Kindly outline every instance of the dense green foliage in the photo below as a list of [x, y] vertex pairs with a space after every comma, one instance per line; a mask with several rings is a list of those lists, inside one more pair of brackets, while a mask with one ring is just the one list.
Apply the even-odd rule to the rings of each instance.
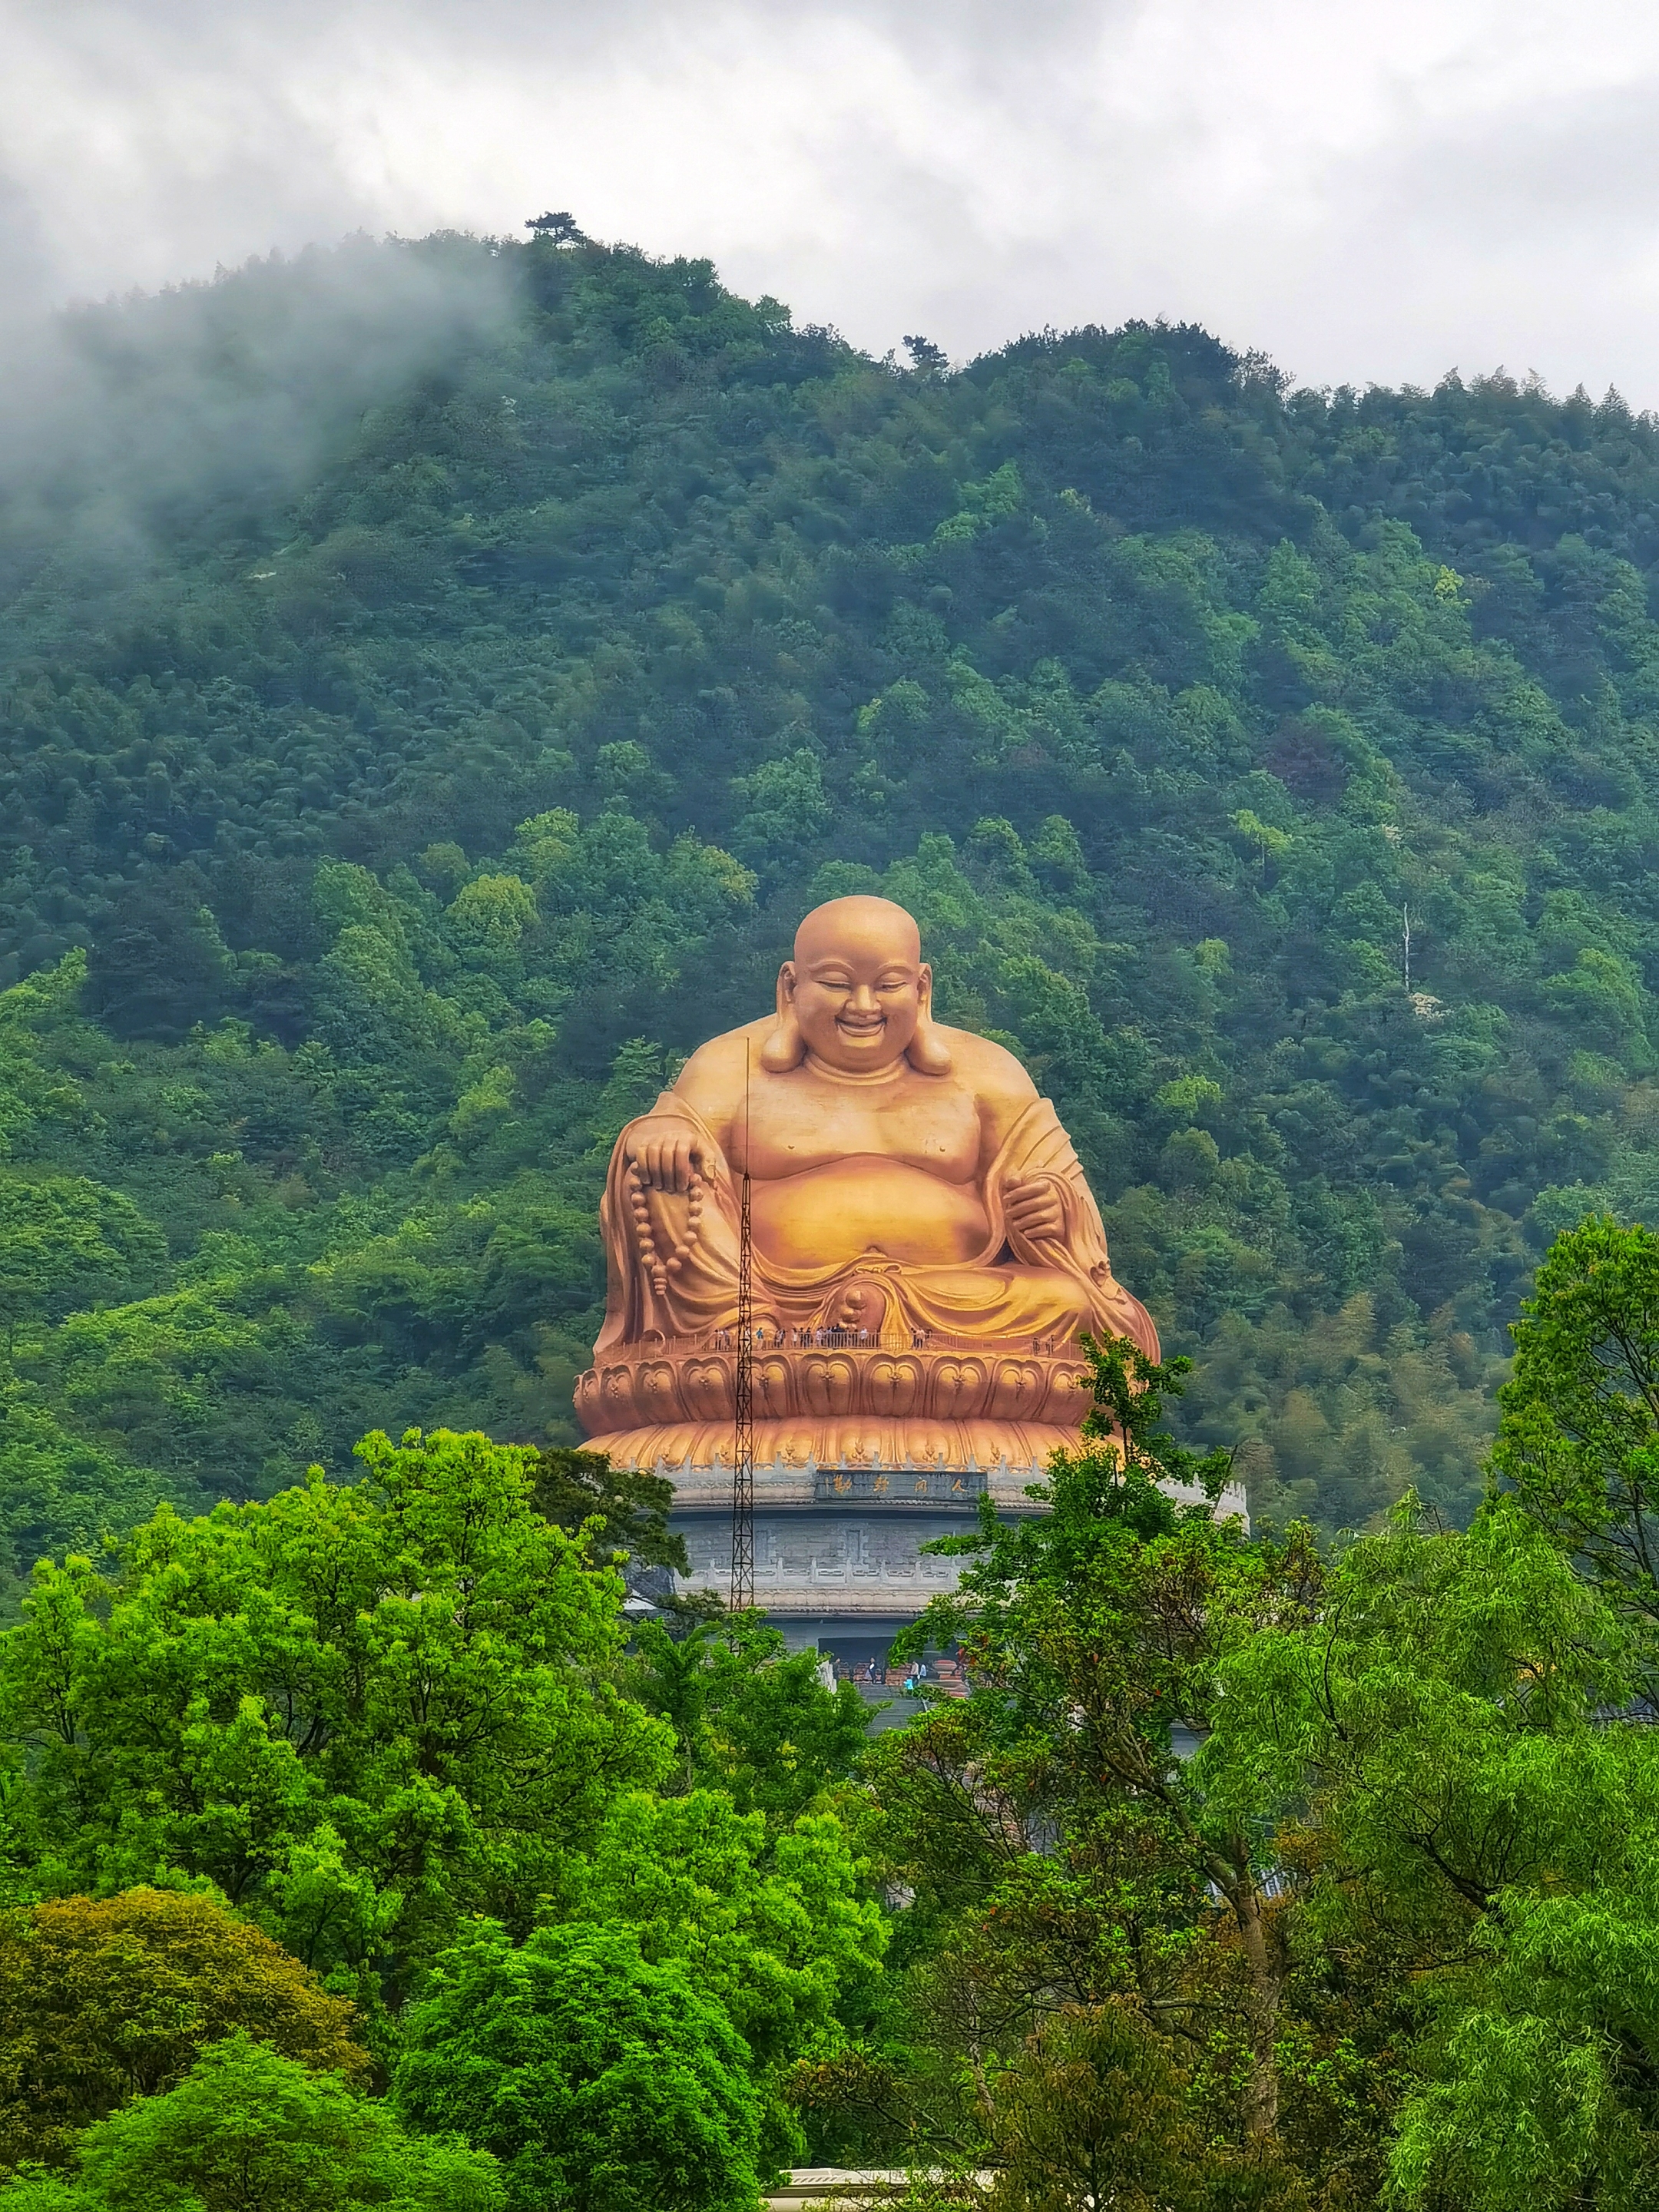
[[[1643, 2212], [1659, 2187], [1659, 1757], [1650, 1718], [1659, 1600], [1644, 1533], [1659, 1434], [1650, 1373], [1659, 1238], [1598, 1217], [1556, 1241], [1519, 1322], [1489, 1492], [1465, 1531], [1404, 1500], [1374, 1533], [1326, 1547], [1306, 1523], [1255, 1535], [1159, 1486], [1219, 1485], [1226, 1461], [1181, 1444], [1165, 1420], [1188, 1376], [1120, 1341], [1094, 1348], [1095, 1407], [1078, 1449], [1054, 1455], [1048, 1511], [954, 1539], [965, 1572], [911, 1635], [958, 1641], [970, 1686], [868, 1742], [854, 1705], [753, 1615], [624, 1633], [624, 1578], [595, 1518], [567, 1534], [532, 1503], [587, 1489], [581, 1469], [474, 1433], [367, 1438], [356, 1484], [305, 1483], [190, 1521], [165, 1505], [120, 1546], [108, 1570], [44, 1561], [0, 1650], [0, 1842], [9, 1905], [0, 1933], [0, 2212], [397, 2205], [439, 2212], [659, 2206], [751, 2212], [767, 2174], [809, 2157], [990, 2170], [993, 2182], [919, 2185], [915, 2207], [969, 2201], [990, 2212], [1352, 2212], [1387, 2205], [1428, 2212]], [[650, 1540], [650, 1492], [622, 1500]]]
[[499, 2212], [504, 2195], [495, 2159], [451, 2137], [408, 2136], [382, 2103], [355, 2093], [337, 2074], [317, 2072], [240, 2033], [208, 2049], [175, 2087], [137, 2100], [86, 2130], [78, 2141], [74, 2179], [27, 2175], [0, 2188], [4, 2212], [130, 2212], [137, 2206], [200, 2208], [200, 2212]]
[[454, 2130], [502, 2160], [508, 2212], [750, 2212], [756, 2202], [760, 2112], [744, 2048], [724, 2011], [678, 1963], [650, 1965], [627, 1936], [613, 1929], [545, 1929], [514, 1948], [498, 1928], [485, 1925], [442, 1960], [432, 1994], [413, 2012], [394, 2089], [399, 2108], [426, 2128]]
[[547, 238], [519, 247], [448, 238], [253, 266], [213, 286], [72, 318], [52, 394], [0, 465], [0, 973], [27, 980], [0, 1002], [0, 1564], [15, 1573], [45, 1542], [92, 1546], [153, 1499], [263, 1496], [372, 1427], [448, 1425], [571, 1443], [569, 1389], [598, 1317], [597, 1190], [610, 1135], [710, 1030], [763, 1007], [798, 915], [823, 892], [883, 883], [921, 915], [945, 1013], [1006, 1036], [1058, 1102], [1103, 1202], [1120, 1272], [1201, 1367], [1186, 1414], [1201, 1439], [1238, 1443], [1260, 1509], [1364, 1526], [1411, 1484], [1455, 1518], [1472, 1510], [1505, 1316], [1549, 1232], [1596, 1205], [1639, 1213], [1656, 1190], [1654, 772], [1659, 696], [1659, 429], [1625, 410], [1492, 380], [1425, 392], [1308, 393], [1187, 326], [1030, 337], [957, 373], [880, 363], [720, 289], [708, 266]]
[[669, 1760], [668, 1732], [611, 1686], [621, 1646], [617, 1581], [529, 1506], [528, 1452], [443, 1433], [363, 1445], [367, 1480], [336, 1486], [317, 1476], [264, 1504], [222, 1506], [191, 1523], [165, 1510], [131, 1540], [112, 1587], [84, 1559], [38, 1566], [24, 1623], [9, 1632], [1, 1705], [11, 1735], [31, 1749], [33, 1784], [20, 1832], [21, 1846], [50, 1887], [204, 1876], [234, 1904], [256, 1910], [307, 1965], [343, 1976], [368, 2011], [406, 1988], [410, 1973], [471, 1910], [526, 1917], [619, 1788], [653, 1779]]
[[[931, 1629], [961, 1635], [975, 1687], [873, 1750], [867, 1835], [908, 1905], [895, 1934], [892, 2011], [854, 2051], [797, 2069], [797, 2094], [839, 2136], [990, 2156], [1001, 2171], [997, 2204], [1399, 2205], [1439, 2212], [1647, 2206], [1659, 2181], [1659, 1755], [1644, 1696], [1655, 1665], [1653, 1567], [1632, 1565], [1629, 1498], [1659, 1450], [1659, 1406], [1628, 1394], [1599, 1500], [1555, 1479], [1580, 1449], [1583, 1407], [1607, 1395], [1608, 1350], [1650, 1327], [1656, 1261], [1652, 1234], [1595, 1222], [1557, 1243], [1522, 1322], [1498, 1455], [1514, 1481], [1491, 1492], [1466, 1534], [1429, 1524], [1407, 1504], [1377, 1533], [1322, 1556], [1304, 1529], [1263, 1541], [1168, 1500], [1150, 1478], [1179, 1449], [1149, 1424], [1127, 1470], [1109, 1449], [1055, 1456], [1049, 1517], [1010, 1528], [987, 1516], [959, 1592], [935, 1604]], [[1103, 1359], [1097, 1402], [1110, 1403], [1115, 1361]]]
[[703, 1622], [674, 1636], [655, 1620], [641, 1622], [635, 1642], [643, 1664], [635, 1689], [647, 1706], [673, 1724], [686, 1789], [704, 1786], [726, 1791], [743, 1812], [760, 1811], [774, 1828], [807, 1810], [823, 1774], [848, 1771], [864, 1743], [868, 1712], [853, 1684], [842, 1682], [826, 1694], [818, 1680], [818, 1654], [810, 1650], [786, 1655], [781, 1633], [752, 1615]]
[[[592, 246], [565, 223], [524, 247], [456, 239], [349, 250], [70, 319], [0, 475], [0, 1953], [5, 2156], [51, 2161], [4, 2185], [5, 2212], [246, 2203], [748, 2207], [767, 2170], [804, 2154], [994, 2166], [1004, 2207], [1641, 2207], [1659, 2186], [1659, 1779], [1647, 1717], [1658, 1671], [1659, 1241], [1627, 1223], [1659, 1202], [1657, 425], [1498, 380], [1423, 392], [1305, 393], [1189, 327], [1042, 334], [954, 373], [923, 345], [906, 371], [723, 292], [708, 267]], [[919, 914], [945, 1015], [1004, 1037], [1056, 1101], [1101, 1196], [1120, 1273], [1154, 1309], [1172, 1358], [1100, 1347], [1091, 1432], [1051, 1468], [1051, 1515], [975, 1532], [963, 1588], [921, 1632], [962, 1640], [972, 1691], [867, 1746], [863, 1708], [759, 1622], [694, 1604], [629, 1636], [624, 1589], [675, 1562], [661, 1486], [574, 1451], [569, 1396], [602, 1297], [596, 1202], [612, 1137], [706, 1034], [758, 1010], [805, 905], [882, 886]], [[1257, 1531], [1170, 1504], [1158, 1475], [1214, 1485], [1236, 1444]]]
[[1580, 1546], [1582, 1563], [1607, 1595], [1650, 1623], [1659, 1618], [1659, 1546], [1654, 1525], [1659, 1488], [1659, 1237], [1645, 1226], [1623, 1231], [1606, 1217], [1590, 1219], [1546, 1257], [1516, 1338], [1516, 1372], [1500, 1394], [1504, 1415], [1493, 1456], [1495, 1468], [1544, 1526], [1568, 1534]]
[[[102, 1575], [83, 1557], [37, 1564], [17, 1626], [0, 1634], [0, 1869], [16, 1903], [0, 1914], [0, 2171], [33, 2158], [94, 2186], [91, 2153], [105, 2119], [135, 2097], [170, 2112], [243, 2094], [242, 2062], [194, 2073], [234, 2033], [351, 2085], [405, 2059], [399, 2093], [428, 2135], [453, 2126], [502, 2160], [513, 2202], [619, 2203], [613, 2167], [660, 2139], [647, 2201], [723, 2207], [803, 2147], [784, 2084], [804, 2057], [842, 2051], [877, 2014], [888, 1928], [832, 1798], [865, 1746], [865, 1708], [753, 1614], [628, 1648], [624, 1579], [599, 1515], [566, 1532], [544, 1513], [587, 1494], [591, 1466], [443, 1431], [363, 1440], [356, 1483], [322, 1478], [188, 1521], [167, 1504], [125, 1541]], [[483, 2037], [486, 2073], [520, 2031], [546, 2044], [540, 2136], [517, 2105], [453, 2063], [455, 2038]], [[651, 1488], [592, 1478], [619, 1495], [647, 1548], [661, 1537]], [[337, 2099], [319, 2112], [351, 2133], [358, 2107]], [[136, 2127], [116, 2142], [150, 2153], [162, 2139]], [[614, 1982], [611, 2012], [588, 1984]]]
[[360, 2080], [368, 2067], [349, 2001], [326, 1992], [298, 1959], [209, 1895], [141, 1887], [96, 1899], [76, 1894], [9, 1910], [0, 1920], [0, 2164], [61, 2159], [78, 2130], [106, 2117], [135, 2094], [154, 2094], [174, 2086], [208, 2046], [241, 2029], [283, 2055]]

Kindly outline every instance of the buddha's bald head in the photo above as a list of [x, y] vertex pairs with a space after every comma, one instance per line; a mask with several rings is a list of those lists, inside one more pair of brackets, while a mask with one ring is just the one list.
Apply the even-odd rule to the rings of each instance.
[[921, 961], [918, 924], [904, 908], [885, 898], [856, 894], [829, 902], [807, 914], [796, 933], [793, 957], [779, 971], [777, 1030], [763, 1049], [762, 1063], [770, 1073], [787, 1073], [810, 1054], [828, 1072], [866, 1077], [896, 1069], [904, 1059], [921, 1072], [939, 1075], [950, 1071], [950, 1054], [930, 1019], [932, 973]]
[[921, 964], [920, 932], [916, 921], [905, 909], [890, 900], [870, 895], [853, 895], [830, 901], [811, 910], [801, 921], [794, 939], [793, 960], [797, 966], [843, 955], [863, 954], [919, 969]]

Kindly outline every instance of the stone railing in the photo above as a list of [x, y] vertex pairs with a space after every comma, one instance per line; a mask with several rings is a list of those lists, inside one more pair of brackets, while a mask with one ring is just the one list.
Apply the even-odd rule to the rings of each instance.
[[[754, 1352], [819, 1350], [954, 1352], [984, 1356], [988, 1348], [982, 1337], [957, 1336], [939, 1329], [816, 1328], [785, 1328], [773, 1322], [757, 1323], [752, 1332]], [[740, 1334], [735, 1328], [721, 1328], [680, 1337], [653, 1332], [638, 1340], [613, 1347], [608, 1357], [640, 1358], [710, 1352], [734, 1354]], [[1043, 1336], [1011, 1339], [995, 1349], [1054, 1357], [1080, 1358], [1073, 1341], [1057, 1333]]]

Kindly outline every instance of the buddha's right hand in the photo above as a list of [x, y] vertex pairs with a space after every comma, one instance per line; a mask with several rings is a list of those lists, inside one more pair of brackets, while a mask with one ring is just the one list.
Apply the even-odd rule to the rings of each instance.
[[687, 1193], [702, 1170], [702, 1155], [698, 1139], [681, 1122], [670, 1116], [646, 1116], [634, 1127], [626, 1149], [626, 1157], [641, 1181], [648, 1187], [664, 1192]]

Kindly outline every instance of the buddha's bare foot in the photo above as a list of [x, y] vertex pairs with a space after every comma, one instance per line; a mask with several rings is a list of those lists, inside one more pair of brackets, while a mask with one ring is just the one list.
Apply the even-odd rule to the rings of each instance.
[[871, 1284], [859, 1284], [852, 1286], [844, 1295], [836, 1310], [832, 1326], [839, 1329], [866, 1332], [872, 1336], [878, 1334], [886, 1312], [887, 1295], [879, 1286]]

